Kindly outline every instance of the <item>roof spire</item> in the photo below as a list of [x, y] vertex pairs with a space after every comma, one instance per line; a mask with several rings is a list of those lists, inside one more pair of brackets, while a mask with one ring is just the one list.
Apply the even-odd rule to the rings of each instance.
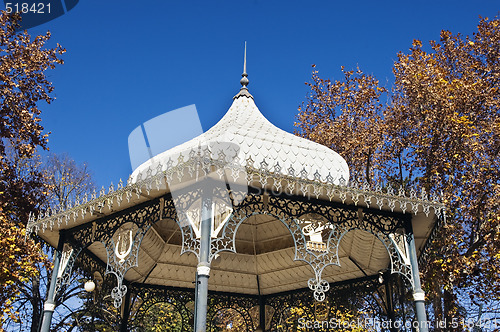
[[244, 57], [244, 66], [242, 76], [242, 80], [241, 78], [240, 82], [242, 86], [242, 89], [247, 89], [246, 85], [247, 86], [249, 82], [249, 81], [247, 77], [248, 76], [246, 72], [246, 48], [247, 44], [245, 40]]
[[244, 55], [244, 68], [243, 73], [246, 74], [246, 53], [247, 43], [245, 40]]
[[240, 88], [240, 92], [233, 98], [235, 99], [241, 96], [245, 96], [250, 98], [254, 98], [253, 97], [248, 91], [247, 85], [249, 84], [249, 81], [247, 77], [248, 75], [246, 72], [246, 48], [247, 44], [245, 40], [244, 57], [244, 63], [242, 77], [239, 83], [243, 86]]

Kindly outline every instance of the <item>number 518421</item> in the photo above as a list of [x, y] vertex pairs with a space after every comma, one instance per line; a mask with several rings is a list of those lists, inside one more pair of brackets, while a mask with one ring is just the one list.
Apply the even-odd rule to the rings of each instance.
[[6, 9], [7, 14], [14, 13], [20, 13], [27, 14], [25, 13], [46, 14], [50, 14], [51, 10], [51, 4], [49, 3], [31, 3], [33, 4], [25, 3], [5, 3]]

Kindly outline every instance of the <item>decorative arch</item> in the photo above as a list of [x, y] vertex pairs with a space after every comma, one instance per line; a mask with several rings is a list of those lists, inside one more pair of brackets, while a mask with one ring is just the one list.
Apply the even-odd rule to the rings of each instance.
[[[331, 285], [320, 276], [327, 265], [339, 265], [338, 252], [339, 242], [346, 233], [353, 229], [361, 229], [375, 235], [384, 245], [388, 251], [391, 261], [391, 273], [400, 273], [412, 283], [410, 268], [403, 257], [404, 251], [390, 235], [402, 228], [402, 219], [368, 209], [322, 201], [308, 197], [300, 197], [283, 194], [276, 194], [254, 189], [231, 187], [217, 186], [208, 186], [212, 199], [219, 199], [231, 208], [230, 215], [218, 234], [211, 239], [209, 262], [220, 252], [225, 251], [236, 253], [235, 242], [237, 232], [241, 224], [250, 217], [259, 214], [268, 215], [279, 220], [289, 230], [294, 242], [295, 250], [294, 260], [306, 262], [314, 270], [314, 278], [309, 279], [308, 286], [313, 292], [316, 300], [323, 301]], [[117, 285], [113, 290], [111, 295], [115, 302], [115, 306], [119, 307], [128, 288], [122, 283], [127, 270], [138, 266], [138, 257], [141, 244], [147, 231], [158, 221], [168, 219], [174, 220], [181, 230], [182, 242], [181, 255], [187, 252], [193, 252], [199, 259], [200, 240], [196, 235], [192, 225], [189, 221], [187, 212], [193, 203], [203, 198], [203, 187], [198, 186], [186, 188], [106, 217], [86, 227], [75, 228], [72, 243], [77, 243], [69, 255], [69, 262], [64, 267], [62, 282], [68, 281], [73, 262], [81, 251], [95, 241], [104, 243], [107, 253], [107, 264], [106, 273], [114, 274], [117, 280]], [[309, 214], [317, 214], [326, 220], [330, 229], [326, 243], [326, 251], [314, 251], [307, 248], [307, 240], [303, 230], [304, 222], [301, 217]], [[117, 242], [114, 235], [127, 224], [133, 225], [129, 234], [133, 240], [129, 242], [129, 249], [123, 257], [118, 257], [116, 250]]]
[[[292, 304], [293, 302], [284, 302], [288, 304], [279, 308], [281, 309], [277, 310], [276, 311], [271, 319], [271, 326], [274, 327], [279, 326], [281, 322], [281, 320], [285, 320], [286, 322], [287, 315], [289, 316], [291, 315], [291, 311], [295, 308], [299, 309], [304, 310], [306, 317], [313, 317], [311, 307], [310, 307], [306, 305], [301, 305], [296, 303]], [[285, 327], [289, 327], [288, 325]]]
[[[411, 269], [409, 263], [405, 262], [404, 254], [400, 248], [398, 248], [398, 243], [389, 235], [394, 235], [394, 233], [387, 235], [381, 232], [374, 232], [373, 230], [360, 227], [355, 227], [340, 229], [334, 234], [330, 235], [336, 252], [337, 260], [338, 258], [338, 252], [342, 238], [348, 233], [355, 230], [359, 230], [367, 232], [376, 237], [385, 247], [389, 256], [391, 264], [391, 274], [397, 273], [403, 276], [406, 281], [410, 284], [412, 284]], [[402, 234], [401, 235], [397, 234], [396, 236], [400, 236], [406, 239], [406, 235]]]
[[[338, 256], [338, 249], [340, 241], [345, 234], [351, 230], [358, 229], [371, 233], [381, 241], [387, 250], [391, 261], [391, 273], [400, 273], [411, 283], [411, 269], [402, 256], [402, 250], [398, 248], [396, 242], [389, 237], [401, 226], [400, 220], [380, 214], [376, 214], [366, 209], [353, 207], [349, 208], [342, 208], [326, 203], [320, 204], [306, 200], [293, 200], [281, 197], [271, 196], [267, 192], [247, 195], [238, 205], [234, 206], [232, 214], [224, 226], [220, 235], [211, 242], [210, 262], [219, 252], [226, 251], [236, 253], [236, 235], [241, 224], [251, 216], [259, 215], [269, 215], [282, 222], [289, 231], [293, 239], [295, 247], [295, 255], [294, 260], [306, 262], [313, 269], [315, 276], [308, 281], [308, 287], [314, 292], [314, 296], [317, 301], [323, 301], [330, 286], [328, 282], [322, 279], [322, 273], [326, 266], [333, 265], [341, 266]], [[329, 224], [330, 231], [328, 237], [325, 252], [315, 252], [307, 248], [307, 241], [303, 229], [304, 222], [299, 218], [308, 214], [317, 214], [323, 217]]]
[[150, 308], [159, 303], [166, 303], [172, 306], [181, 317], [182, 331], [192, 331], [192, 314], [188, 306], [189, 302], [194, 302], [194, 294], [188, 291], [165, 289], [156, 289], [148, 288], [146, 289], [139, 289], [137, 294], [143, 301], [137, 309], [134, 319], [131, 322], [133, 326], [135, 322], [142, 321]]
[[[115, 308], [121, 305], [123, 296], [127, 293], [127, 288], [123, 283], [124, 276], [129, 269], [138, 266], [138, 254], [143, 237], [151, 225], [160, 218], [161, 199], [155, 199], [155, 200], [141, 204], [138, 207], [130, 208], [103, 218], [97, 222], [93, 222], [92, 224], [74, 228], [71, 233], [67, 243], [67, 249], [63, 249], [62, 256], [67, 256], [67, 262], [61, 265], [59, 274], [62, 276], [57, 278], [56, 285], [56, 291], [62, 286], [68, 284], [75, 261], [83, 250], [88, 248], [93, 242], [100, 242], [104, 245], [107, 255], [107, 264], [105, 274], [114, 274], [117, 279], [117, 286], [113, 288], [111, 295], [114, 301]], [[134, 230], [130, 233], [127, 253], [123, 258], [118, 258], [115, 254], [117, 244], [114, 238], [118, 230], [128, 223]]]
[[227, 306], [223, 305], [220, 306], [216, 305], [209, 310], [209, 315], [207, 320], [208, 322], [208, 331], [215, 331], [214, 326], [214, 320], [216, 319], [216, 315], [222, 311], [227, 310], [233, 310], [239, 314], [243, 319], [245, 327], [245, 331], [254, 331], [253, 321], [250, 315], [246, 310], [241, 308], [236, 305], [231, 305]]

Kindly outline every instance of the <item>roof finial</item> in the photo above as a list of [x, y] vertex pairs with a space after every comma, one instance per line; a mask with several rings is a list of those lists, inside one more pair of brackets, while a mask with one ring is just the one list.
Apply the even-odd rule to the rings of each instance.
[[246, 74], [246, 56], [247, 42], [245, 41], [244, 56], [244, 68], [243, 73]]
[[242, 77], [240, 81], [242, 88], [241, 86], [239, 93], [232, 99], [236, 99], [240, 97], [240, 96], [244, 96], [248, 98], [252, 98], [253, 100], [253, 97], [248, 91], [247, 85], [249, 84], [249, 81], [247, 77], [248, 76], [246, 72], [246, 42], [245, 40], [244, 59], [244, 64]]
[[242, 86], [241, 90], [242, 89], [247, 89], [247, 85], [249, 84], [249, 81], [247, 77], [248, 76], [246, 72], [246, 48], [247, 44], [245, 40], [244, 58], [244, 66], [243, 70], [242, 79], [241, 78], [240, 83]]

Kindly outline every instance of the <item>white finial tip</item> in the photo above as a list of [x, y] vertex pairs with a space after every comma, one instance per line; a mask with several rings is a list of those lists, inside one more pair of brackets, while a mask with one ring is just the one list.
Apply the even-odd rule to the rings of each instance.
[[243, 71], [242, 78], [240, 81], [241, 86], [242, 84], [242, 89], [247, 89], [247, 84], [248, 86], [249, 81], [247, 77], [248, 76], [246, 72], [246, 48], [247, 44], [245, 40], [244, 58], [244, 66]]
[[244, 66], [243, 73], [246, 73], [246, 59], [247, 47], [247, 43], [245, 40], [244, 56]]

